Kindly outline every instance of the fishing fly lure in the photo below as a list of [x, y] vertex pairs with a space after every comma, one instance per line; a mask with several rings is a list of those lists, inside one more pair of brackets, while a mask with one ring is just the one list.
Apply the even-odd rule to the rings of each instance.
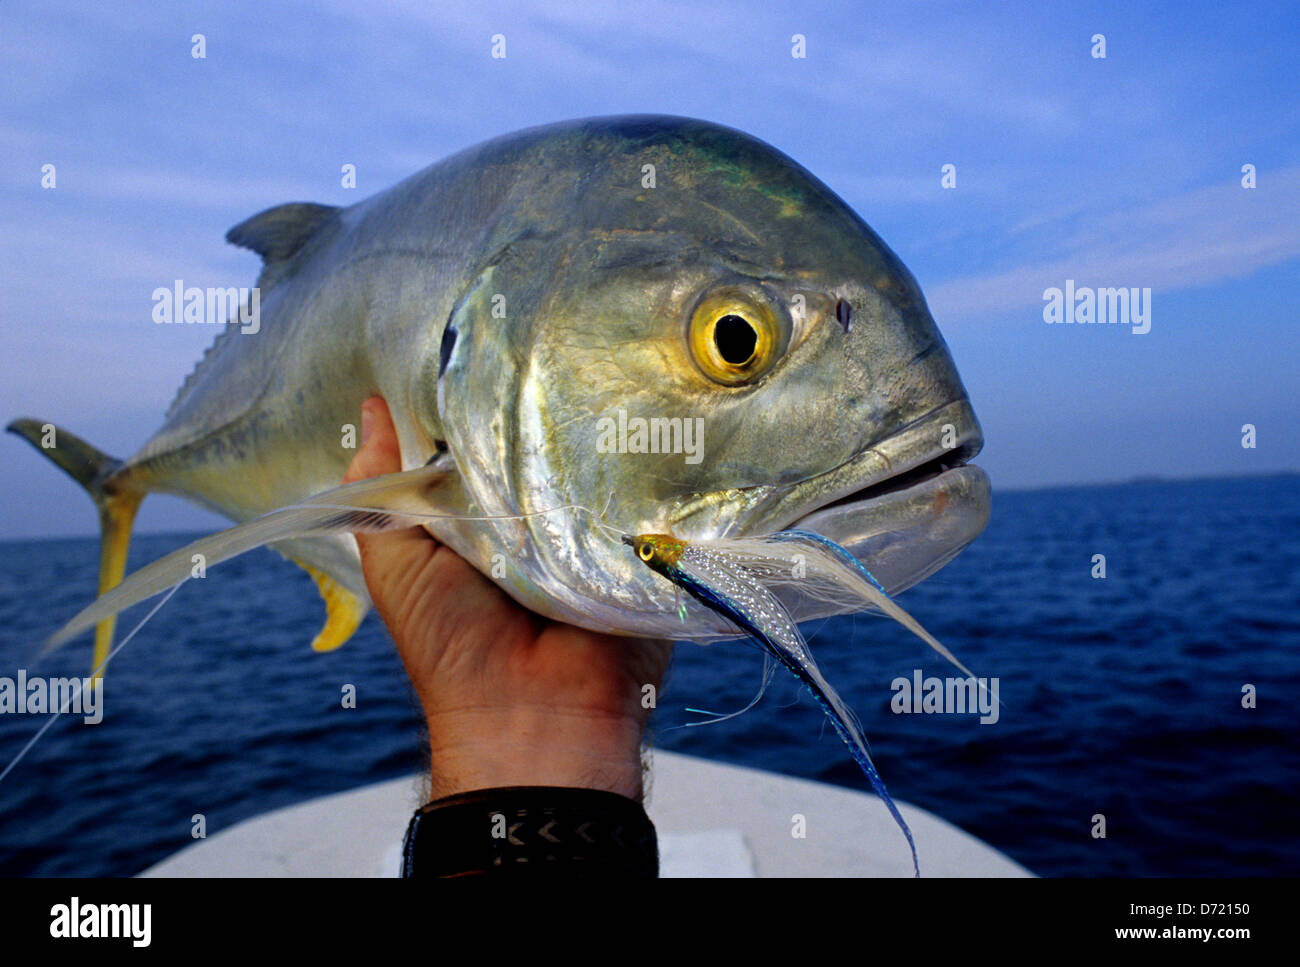
[[761, 538], [727, 538], [692, 542], [661, 534], [624, 535], [623, 539], [642, 562], [703, 604], [727, 618], [791, 672], [809, 690], [903, 832], [910, 847], [915, 873], [919, 877], [919, 863], [914, 838], [872, 761], [860, 723], [819, 670], [794, 619], [775, 591], [781, 589], [831, 603], [849, 612], [872, 608], [896, 619], [973, 679], [974, 675], [887, 594], [877, 580], [843, 547], [818, 534], [792, 529]]

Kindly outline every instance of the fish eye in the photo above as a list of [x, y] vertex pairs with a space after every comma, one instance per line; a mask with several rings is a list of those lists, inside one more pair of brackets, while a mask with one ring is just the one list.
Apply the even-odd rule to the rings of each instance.
[[709, 296], [698, 305], [690, 322], [689, 341], [694, 359], [706, 377], [715, 382], [730, 386], [751, 382], [769, 370], [778, 356], [781, 329], [773, 310], [742, 293], [728, 291]]
[[637, 550], [638, 556], [645, 562], [649, 562], [653, 556], [654, 552], [652, 545], [648, 542], [643, 542]]

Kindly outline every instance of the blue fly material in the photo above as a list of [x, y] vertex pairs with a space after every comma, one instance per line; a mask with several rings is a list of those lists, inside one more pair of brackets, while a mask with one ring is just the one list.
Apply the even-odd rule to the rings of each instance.
[[[788, 669], [811, 693], [906, 837], [911, 852], [915, 875], [920, 876], [916, 847], [912, 834], [865, 749], [865, 742], [850, 723], [848, 710], [816, 673], [811, 657], [803, 647], [791, 640], [787, 630], [795, 628], [794, 622], [771, 593], [736, 595], [697, 577], [679, 565], [668, 564], [660, 572], [701, 603], [732, 621]], [[772, 536], [777, 540], [811, 540], [849, 562], [879, 589], [879, 583], [845, 549], [820, 535], [799, 531], [788, 531]], [[681, 556], [683, 561], [702, 564], [701, 556], [708, 554], [695, 545], [688, 545]], [[771, 604], [775, 604], [780, 614], [773, 614]]]
[[797, 529], [792, 529], [773, 534], [771, 539], [786, 542], [799, 540], [812, 542], [821, 545], [848, 566], [857, 572], [872, 585], [883, 594], [888, 594], [881, 584], [855, 557], [842, 546], [819, 534], [809, 531]]

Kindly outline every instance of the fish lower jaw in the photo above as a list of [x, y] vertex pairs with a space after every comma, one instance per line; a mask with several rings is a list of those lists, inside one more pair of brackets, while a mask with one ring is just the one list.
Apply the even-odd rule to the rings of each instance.
[[775, 523], [781, 529], [807, 529], [843, 545], [892, 594], [908, 588], [946, 564], [986, 528], [991, 505], [989, 478], [981, 469], [968, 463], [982, 448], [982, 433], [968, 401], [963, 397], [938, 407], [808, 485], [815, 490], [814, 503]]
[[788, 525], [787, 529], [810, 530], [840, 544], [870, 571], [892, 596], [912, 586], [944, 566], [985, 530], [991, 508], [990, 480], [981, 468], [968, 464], [942, 470], [927, 463], [905, 479], [893, 479], [887, 488], [870, 488], [824, 506]]
[[978, 447], [963, 446], [952, 450], [947, 450], [922, 464], [904, 472], [847, 494], [821, 506], [806, 517], [837, 507], [865, 503], [897, 492], [904, 491], [939, 477], [948, 472], [968, 465], [967, 461], [978, 451]]
[[978, 454], [983, 444], [982, 432], [968, 401], [962, 397], [934, 408], [886, 437], [873, 443], [839, 466], [803, 481], [782, 496], [781, 505], [787, 513], [772, 514], [778, 527], [788, 527], [815, 514], [834, 507], [861, 504], [910, 488], [966, 464]]

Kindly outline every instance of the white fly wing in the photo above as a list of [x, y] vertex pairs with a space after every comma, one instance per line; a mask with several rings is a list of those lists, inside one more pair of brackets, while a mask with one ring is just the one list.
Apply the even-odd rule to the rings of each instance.
[[747, 559], [733, 552], [726, 541], [712, 542], [695, 542], [688, 545], [678, 560], [678, 567], [691, 579], [719, 596], [733, 609], [788, 651], [811, 664], [812, 660], [802, 633], [784, 605], [765, 585], [760, 573], [749, 570]]
[[206, 568], [266, 544], [290, 538], [350, 533], [366, 533], [409, 527], [438, 515], [428, 513], [427, 493], [448, 471], [435, 463], [421, 468], [360, 481], [324, 491], [292, 506], [275, 511], [194, 542], [135, 571], [114, 588], [99, 597], [44, 642], [38, 655], [47, 655], [99, 621], [184, 582], [192, 576], [196, 554]]
[[868, 610], [881, 614], [885, 613], [872, 599], [864, 598], [854, 583], [842, 581], [824, 565], [831, 557], [826, 548], [782, 534], [778, 540], [777, 535], [754, 538], [727, 538], [699, 541], [696, 546], [726, 554], [769, 588], [777, 591], [790, 610], [790, 604], [801, 599], [830, 605], [833, 614], [850, 614]]

